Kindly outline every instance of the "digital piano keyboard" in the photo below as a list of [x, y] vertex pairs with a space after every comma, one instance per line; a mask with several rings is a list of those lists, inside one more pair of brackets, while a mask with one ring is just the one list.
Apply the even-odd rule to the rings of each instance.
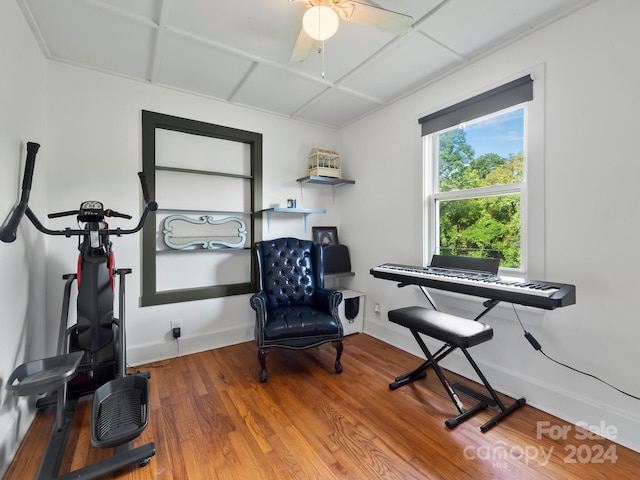
[[454, 292], [486, 298], [495, 301], [502, 301], [551, 310], [556, 308], [575, 304], [575, 286], [571, 285], [544, 281], [498, 276], [497, 273], [464, 268], [443, 268], [431, 266], [420, 267], [386, 263], [370, 269], [370, 273], [376, 278], [394, 281], [404, 285], [415, 285]]

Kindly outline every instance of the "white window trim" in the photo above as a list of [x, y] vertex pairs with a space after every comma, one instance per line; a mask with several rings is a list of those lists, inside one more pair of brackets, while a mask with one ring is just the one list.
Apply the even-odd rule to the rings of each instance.
[[[486, 91], [530, 73], [533, 80], [533, 100], [528, 102], [525, 110], [526, 152], [524, 180], [520, 191], [522, 196], [521, 217], [522, 226], [521, 233], [522, 250], [524, 254], [522, 258], [522, 270], [503, 269], [504, 273], [520, 275], [532, 279], [545, 279], [545, 223], [544, 154], [545, 150], [544, 137], [544, 108], [545, 100], [544, 91], [545, 65], [541, 64], [511, 77], [499, 80], [493, 85], [486, 86], [480, 91]], [[435, 251], [437, 234], [432, 227], [435, 223], [435, 199], [442, 197], [434, 192], [435, 172], [427, 158], [429, 154], [433, 155], [436, 148], [430, 134], [423, 138], [423, 215], [423, 263], [427, 265]], [[460, 102], [456, 98], [438, 109]], [[471, 93], [465, 98], [470, 98], [478, 93]], [[461, 198], [470, 192], [460, 192]]]

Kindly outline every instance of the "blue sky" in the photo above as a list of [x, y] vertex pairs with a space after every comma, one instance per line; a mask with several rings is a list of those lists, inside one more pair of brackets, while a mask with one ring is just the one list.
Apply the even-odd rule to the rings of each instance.
[[520, 108], [497, 116], [493, 116], [472, 124], [465, 125], [466, 139], [468, 144], [474, 148], [476, 158], [487, 153], [495, 153], [505, 158], [512, 154], [520, 153], [523, 149], [524, 137], [523, 131], [524, 127], [524, 109]]

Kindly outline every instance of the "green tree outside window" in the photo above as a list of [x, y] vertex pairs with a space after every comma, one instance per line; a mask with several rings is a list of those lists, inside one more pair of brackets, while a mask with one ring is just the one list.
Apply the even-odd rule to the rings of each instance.
[[486, 153], [477, 157], [474, 148], [467, 142], [467, 132], [462, 127], [439, 134], [438, 192], [448, 192], [478, 189], [479, 195], [472, 198], [442, 199], [437, 202], [437, 212], [439, 216], [439, 250], [441, 254], [485, 258], [500, 258], [502, 267], [519, 268], [521, 259], [521, 228], [520, 224], [521, 202], [519, 193], [498, 194], [490, 192], [483, 196], [481, 189], [496, 185], [507, 185], [523, 182], [523, 151], [503, 156], [497, 153]]

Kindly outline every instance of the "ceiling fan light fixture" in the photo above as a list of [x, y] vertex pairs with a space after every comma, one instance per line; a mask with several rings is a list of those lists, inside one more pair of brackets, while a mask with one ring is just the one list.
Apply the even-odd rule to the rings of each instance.
[[329, 7], [325, 6], [315, 6], [307, 10], [303, 17], [303, 27], [306, 33], [312, 38], [320, 41], [325, 40], [333, 36], [337, 31], [339, 24], [339, 19], [337, 13]]

